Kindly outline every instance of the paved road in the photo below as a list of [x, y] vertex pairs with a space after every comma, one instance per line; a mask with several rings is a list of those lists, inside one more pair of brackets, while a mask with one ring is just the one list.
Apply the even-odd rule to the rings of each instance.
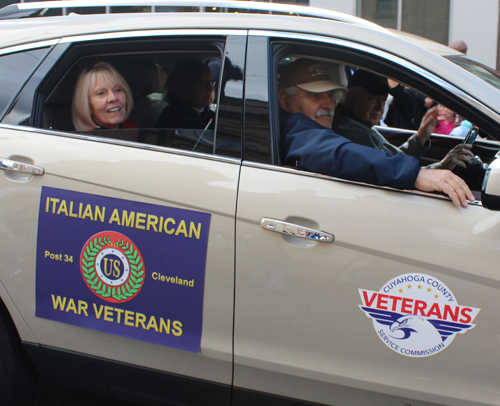
[[80, 391], [70, 389], [56, 385], [50, 384], [41, 379], [40, 380], [36, 387], [32, 397], [24, 406], [139, 406], [135, 403], [125, 402], [116, 400], [106, 397], [95, 395]]

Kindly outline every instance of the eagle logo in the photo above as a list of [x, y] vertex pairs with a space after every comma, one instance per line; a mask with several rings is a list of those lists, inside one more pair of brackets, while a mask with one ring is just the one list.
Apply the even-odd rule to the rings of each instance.
[[404, 274], [390, 281], [378, 292], [359, 289], [360, 296], [363, 304], [359, 306], [368, 318], [372, 319], [373, 325], [380, 339], [390, 348], [400, 354], [411, 357], [425, 357], [434, 355], [445, 349], [455, 338], [457, 334], [463, 334], [476, 326], [472, 322], [481, 309], [465, 306], [460, 306], [447, 286], [435, 278], [425, 274]]

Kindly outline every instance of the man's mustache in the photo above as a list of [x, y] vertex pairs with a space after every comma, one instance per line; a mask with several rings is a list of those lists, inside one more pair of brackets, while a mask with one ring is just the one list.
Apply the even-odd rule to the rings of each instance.
[[331, 109], [318, 109], [316, 112], [316, 113], [315, 117], [318, 118], [322, 116], [328, 116], [331, 118], [335, 117], [334, 116], [334, 111]]

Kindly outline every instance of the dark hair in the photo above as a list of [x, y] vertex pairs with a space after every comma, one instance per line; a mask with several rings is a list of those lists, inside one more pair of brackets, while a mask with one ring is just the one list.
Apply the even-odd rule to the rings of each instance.
[[349, 88], [361, 87], [370, 93], [374, 95], [381, 95], [388, 94], [390, 89], [388, 83], [387, 78], [384, 77], [371, 72], [360, 69], [358, 69], [352, 76], [349, 80], [348, 87]]
[[176, 66], [169, 75], [167, 82], [168, 98], [170, 103], [175, 99], [183, 99], [183, 94], [185, 94], [187, 85], [198, 79], [203, 73], [207, 71], [211, 72], [210, 68], [206, 65], [198, 61], [186, 61]]

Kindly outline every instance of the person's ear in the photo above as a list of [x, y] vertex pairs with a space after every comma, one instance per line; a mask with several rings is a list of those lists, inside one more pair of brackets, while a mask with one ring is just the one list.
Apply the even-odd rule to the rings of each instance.
[[283, 90], [279, 92], [279, 99], [280, 107], [287, 111], [289, 111], [289, 97], [284, 90]]

